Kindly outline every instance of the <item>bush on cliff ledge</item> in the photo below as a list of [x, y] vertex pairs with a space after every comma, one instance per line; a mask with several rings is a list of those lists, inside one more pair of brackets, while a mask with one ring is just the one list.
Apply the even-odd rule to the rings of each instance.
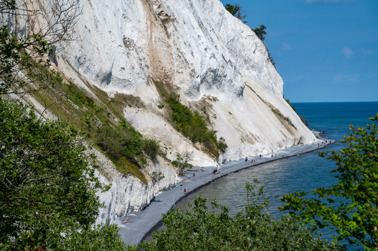
[[220, 152], [224, 152], [226, 150], [227, 146], [223, 138], [217, 141], [216, 132], [207, 128], [207, 124], [198, 111], [193, 111], [188, 107], [180, 103], [180, 95], [172, 93], [167, 96], [166, 100], [171, 110], [171, 118], [173, 122], [176, 129], [181, 132], [194, 143], [198, 142], [203, 144], [208, 151], [210, 153], [216, 157], [218, 157]]

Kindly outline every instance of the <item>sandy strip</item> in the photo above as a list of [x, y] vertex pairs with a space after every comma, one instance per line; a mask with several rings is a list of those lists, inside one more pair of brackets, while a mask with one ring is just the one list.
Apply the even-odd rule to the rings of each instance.
[[[324, 139], [323, 142], [328, 142], [321, 145], [321, 141], [317, 141], [311, 144], [297, 146], [286, 149], [280, 150], [272, 154], [261, 156], [249, 157], [247, 163], [244, 159], [237, 161], [227, 162], [220, 167], [220, 173], [216, 174], [211, 173], [216, 167], [210, 167], [202, 168], [196, 167], [195, 177], [193, 177], [193, 172], [187, 172], [185, 180], [181, 183], [155, 197], [151, 203], [144, 210], [131, 214], [126, 218], [119, 218], [117, 223], [120, 229], [119, 232], [123, 241], [128, 245], [135, 245], [140, 243], [146, 235], [150, 234], [160, 222], [162, 219], [162, 214], [166, 214], [179, 200], [203, 186], [208, 184], [215, 180], [234, 172], [254, 166], [310, 152], [326, 147], [327, 145], [335, 143], [335, 140]], [[186, 193], [183, 192], [185, 188]]]

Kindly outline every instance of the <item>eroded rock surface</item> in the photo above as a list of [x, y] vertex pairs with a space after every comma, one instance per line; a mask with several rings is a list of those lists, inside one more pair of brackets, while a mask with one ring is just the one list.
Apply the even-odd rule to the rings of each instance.
[[[124, 117], [141, 133], [160, 141], [168, 151], [167, 156], [173, 160], [177, 153], [189, 155], [189, 161], [196, 165], [215, 165], [214, 159], [177, 132], [168, 122], [165, 109], [158, 109], [161, 99], [155, 84], [159, 83], [170, 88], [180, 94], [182, 103], [198, 110], [204, 109], [218, 137], [224, 137], [228, 146], [227, 151], [221, 156], [221, 160], [235, 160], [248, 156], [267, 153], [299, 144], [307, 144], [315, 141], [315, 136], [304, 124], [283, 98], [283, 81], [268, 59], [268, 53], [264, 45], [250, 28], [227, 12], [219, 0], [80, 0], [82, 14], [79, 18], [74, 33], [75, 41], [58, 45], [56, 58], [57, 68], [79, 85], [86, 89], [84, 82], [97, 86], [112, 95], [119, 93], [130, 94], [139, 97], [145, 103], [145, 107], [124, 108]], [[132, 176], [124, 177], [115, 171], [110, 165], [106, 165], [112, 178], [107, 181], [113, 183], [112, 190], [100, 197], [106, 202], [107, 207], [100, 217], [100, 221], [112, 220], [114, 214], [123, 215], [127, 212], [140, 209], [160, 191], [167, 188], [176, 182], [174, 169], [151, 166], [157, 170], [164, 170], [165, 177], [161, 184], [144, 185]], [[30, 8], [46, 8], [52, 4], [49, 0], [40, 0], [29, 3]]]

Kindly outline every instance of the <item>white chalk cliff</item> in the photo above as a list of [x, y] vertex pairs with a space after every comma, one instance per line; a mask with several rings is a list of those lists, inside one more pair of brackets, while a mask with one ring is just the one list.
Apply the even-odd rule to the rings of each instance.
[[[197, 165], [215, 165], [214, 159], [205, 153], [174, 129], [167, 120], [165, 110], [157, 107], [162, 101], [154, 82], [163, 83], [180, 94], [182, 103], [195, 109], [205, 106], [213, 128], [217, 133], [218, 138], [223, 136], [228, 146], [227, 150], [221, 158], [227, 160], [235, 160], [243, 157], [267, 153], [299, 144], [305, 144], [315, 141], [315, 136], [304, 124], [283, 98], [283, 80], [268, 59], [268, 54], [264, 45], [249, 27], [227, 12], [219, 0], [79, 0], [83, 12], [79, 19], [74, 33], [76, 41], [59, 45], [57, 52], [57, 68], [84, 88], [84, 80], [102, 89], [110, 94], [124, 93], [139, 97], [146, 104], [145, 108], [124, 107], [124, 117], [143, 135], [156, 139], [168, 149], [167, 155], [172, 161], [176, 153], [188, 154], [190, 163]], [[124, 177], [111, 168], [112, 164], [103, 164], [109, 167], [110, 178], [103, 177], [104, 181], [113, 183], [112, 189], [101, 197], [108, 207], [102, 211], [99, 222], [113, 221], [115, 217], [140, 208], [151, 200], [155, 194], [175, 183], [175, 173], [173, 167], [166, 166], [152, 167], [164, 172], [165, 178], [156, 185], [145, 186], [138, 180], [130, 176]], [[36, 8], [49, 5], [49, 0], [41, 0], [30, 3]]]

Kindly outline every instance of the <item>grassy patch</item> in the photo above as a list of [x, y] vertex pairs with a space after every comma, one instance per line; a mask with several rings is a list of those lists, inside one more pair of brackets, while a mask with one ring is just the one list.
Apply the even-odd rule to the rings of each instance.
[[295, 125], [292, 122], [289, 118], [285, 116], [277, 109], [272, 106], [270, 106], [271, 109], [274, 114], [280, 119], [285, 121], [291, 126], [296, 129]]
[[218, 157], [220, 153], [226, 150], [227, 146], [224, 139], [218, 141], [215, 134], [216, 132], [208, 129], [208, 125], [205, 119], [200, 115], [198, 111], [194, 111], [180, 102], [180, 96], [174, 92], [169, 90], [164, 84], [159, 82], [154, 82], [161, 96], [170, 109], [170, 116], [169, 118], [176, 130], [180, 132], [194, 143], [198, 142], [202, 144], [209, 154], [210, 153], [213, 157]]
[[87, 87], [94, 93], [94, 97], [84, 89], [79, 87], [70, 80], [65, 80], [59, 73], [46, 69], [35, 62], [35, 72], [39, 72], [45, 77], [33, 82], [37, 89], [32, 94], [34, 98], [48, 109], [54, 114], [75, 128], [84, 132], [89, 140], [93, 142], [105, 154], [112, 160], [118, 170], [123, 174], [131, 174], [139, 178], [143, 183], [147, 184], [147, 180], [141, 169], [146, 163], [146, 158], [155, 158], [160, 152], [159, 144], [149, 139], [144, 139], [142, 135], [133, 128], [123, 117], [123, 108], [126, 106], [145, 107], [139, 97], [123, 94], [116, 94], [113, 98], [109, 98], [106, 92], [98, 88], [87, 83]]
[[137, 165], [131, 162], [127, 159], [123, 157], [122, 158], [115, 162], [117, 169], [120, 173], [126, 174], [130, 174], [136, 177], [140, 180], [145, 184], [147, 185], [148, 184], [148, 180], [146, 178], [144, 174]]

